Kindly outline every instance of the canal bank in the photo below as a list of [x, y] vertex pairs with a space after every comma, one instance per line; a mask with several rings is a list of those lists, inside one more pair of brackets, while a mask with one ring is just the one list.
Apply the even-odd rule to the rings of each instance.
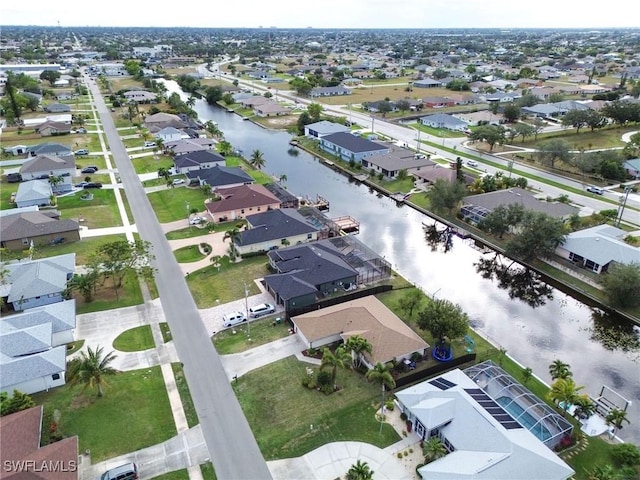
[[[446, 218], [412, 203], [409, 198], [405, 197], [401, 200], [395, 198], [395, 194], [362, 175], [357, 175], [348, 169], [344, 168], [337, 162], [324, 157], [321, 153], [307, 148], [303, 143], [292, 139], [291, 145], [319, 158], [321, 163], [335, 171], [365, 185], [371, 189], [397, 202], [401, 202], [451, 229], [460, 236], [462, 234], [467, 238], [472, 238], [479, 248], [491, 250], [516, 262], [520, 265], [535, 272], [546, 282], [565, 293], [592, 307], [601, 309], [612, 315], [618, 316], [640, 327], [640, 318], [634, 316], [627, 312], [622, 311], [605, 303], [602, 299], [596, 297], [585, 290], [570, 284], [557, 276], [552, 275], [534, 265], [507, 255], [504, 248], [494, 243], [475, 227], [464, 222], [453, 219]], [[558, 263], [553, 260], [540, 260], [558, 272], [563, 271], [575, 277], [576, 281], [585, 283], [571, 272], [555, 267]]]

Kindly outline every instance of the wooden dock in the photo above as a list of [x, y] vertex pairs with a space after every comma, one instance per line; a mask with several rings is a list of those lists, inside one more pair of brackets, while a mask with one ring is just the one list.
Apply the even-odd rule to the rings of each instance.
[[319, 211], [328, 211], [330, 206], [329, 201], [320, 195], [318, 193], [315, 200], [314, 200], [307, 196], [300, 198], [300, 204], [306, 206], [316, 207]]
[[350, 233], [355, 234], [359, 233], [359, 222], [352, 217], [348, 216], [342, 216], [331, 220], [338, 226], [341, 233], [350, 234]]

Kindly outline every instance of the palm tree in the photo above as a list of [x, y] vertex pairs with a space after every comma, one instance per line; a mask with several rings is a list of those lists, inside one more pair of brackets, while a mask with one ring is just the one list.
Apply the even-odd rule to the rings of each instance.
[[577, 386], [571, 377], [566, 378], [558, 378], [552, 385], [548, 395], [550, 399], [563, 408], [563, 416], [566, 416], [566, 412], [570, 404], [573, 404], [579, 397], [578, 392], [584, 388], [584, 386]]
[[196, 102], [196, 98], [192, 96], [189, 96], [185, 103], [188, 107], [192, 109], [194, 106]]
[[76, 358], [70, 361], [67, 370], [67, 380], [72, 386], [80, 383], [84, 384], [82, 391], [89, 387], [97, 387], [97, 397], [103, 396], [103, 386], [107, 385], [106, 381], [103, 377], [110, 375], [114, 375], [119, 371], [109, 366], [117, 356], [115, 356], [113, 351], [103, 356], [103, 348], [98, 346], [94, 351], [89, 346], [86, 353], [82, 350], [80, 358]]
[[596, 409], [595, 404], [588, 395], [582, 394], [573, 402], [576, 407], [574, 413], [574, 417], [579, 418], [585, 419], [591, 417], [595, 413]]
[[356, 463], [351, 466], [346, 475], [346, 480], [372, 480], [375, 472], [371, 470], [367, 462], [363, 462], [357, 459]]
[[336, 349], [335, 354], [325, 347], [323, 350], [323, 355], [320, 367], [320, 371], [327, 367], [331, 367], [331, 381], [335, 384], [337, 373], [337, 367], [346, 368], [350, 365], [351, 359], [350, 355], [342, 345]]
[[261, 168], [265, 165], [264, 154], [260, 150], [256, 149], [252, 153], [250, 161], [250, 165], [258, 170], [263, 169]]
[[619, 480], [620, 477], [612, 466], [608, 464], [607, 465], [594, 467], [593, 470], [587, 472], [588, 476], [588, 480]]
[[159, 178], [163, 178], [167, 181], [169, 181], [170, 175], [170, 170], [164, 167], [160, 167], [157, 172]]
[[533, 375], [533, 372], [531, 368], [530, 367], [526, 367], [522, 372], [523, 383], [526, 385], [529, 382]]
[[[388, 364], [384, 364], [377, 362], [373, 369], [368, 371], [365, 376], [370, 381], [380, 383], [382, 392], [381, 412], [384, 412], [385, 398], [385, 387], [391, 389], [395, 388], [395, 381], [390, 371], [390, 367]], [[382, 429], [383, 414], [380, 415], [381, 422], [380, 427], [380, 432]]]
[[616, 430], [622, 429], [623, 425], [623, 422], [630, 424], [630, 422], [627, 417], [627, 411], [616, 408], [612, 408], [606, 415], [605, 420], [607, 424], [614, 427], [614, 430], [610, 433], [613, 435]]
[[228, 239], [230, 240], [230, 244], [229, 251], [231, 260], [234, 260], [236, 256], [236, 252], [235, 245], [238, 241], [240, 237], [240, 229], [236, 226], [229, 230], [225, 231], [223, 238], [223, 242]]
[[233, 152], [233, 147], [231, 143], [225, 140], [221, 141], [217, 144], [218, 153], [219, 152], [222, 156], [227, 156], [232, 154]]
[[345, 348], [352, 353], [353, 357], [353, 367], [356, 368], [360, 367], [362, 363], [362, 355], [365, 351], [370, 354], [372, 353], [372, 344], [362, 337], [358, 335], [353, 336], [348, 338], [348, 339], [345, 343]]
[[553, 380], [560, 379], [564, 379], [572, 377], [572, 373], [568, 364], [565, 363], [558, 359], [556, 359], [549, 367], [549, 372]]
[[95, 271], [91, 271], [84, 274], [75, 274], [68, 282], [67, 286], [69, 290], [75, 290], [81, 293], [85, 302], [88, 303], [92, 301], [95, 287], [98, 280], [97, 275]]
[[55, 175], [51, 174], [48, 179], [49, 183], [51, 186], [53, 191], [56, 191], [58, 185], [64, 182], [64, 178], [60, 175]]
[[286, 174], [281, 174], [279, 177], [278, 182], [281, 183], [288, 181], [286, 180], [288, 179]]
[[423, 450], [423, 454], [425, 458], [425, 462], [429, 463], [443, 457], [447, 454], [447, 450], [445, 446], [441, 440], [437, 437], [431, 437], [424, 443]]

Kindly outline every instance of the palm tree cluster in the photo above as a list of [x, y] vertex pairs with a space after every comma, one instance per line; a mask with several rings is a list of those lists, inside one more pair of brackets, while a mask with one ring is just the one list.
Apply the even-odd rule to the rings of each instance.
[[96, 388], [98, 397], [102, 397], [104, 393], [102, 388], [108, 384], [104, 377], [114, 375], [119, 371], [109, 365], [117, 358], [113, 351], [105, 355], [103, 353], [103, 348], [98, 346], [94, 351], [91, 347], [87, 347], [87, 352], [82, 351], [79, 358], [75, 358], [67, 363], [67, 382], [71, 385], [83, 384], [82, 393], [87, 387]]

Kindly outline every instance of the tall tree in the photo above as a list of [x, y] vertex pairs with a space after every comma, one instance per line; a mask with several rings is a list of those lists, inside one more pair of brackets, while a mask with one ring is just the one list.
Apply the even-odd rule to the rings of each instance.
[[353, 335], [347, 339], [344, 345], [347, 352], [351, 352], [353, 364], [353, 368], [359, 368], [362, 363], [362, 357], [365, 352], [371, 354], [372, 352], [372, 344], [364, 338], [359, 335]]
[[617, 429], [618, 430], [622, 429], [624, 423], [630, 424], [628, 417], [628, 413], [624, 410], [613, 408], [607, 414], [605, 418], [607, 425], [613, 426], [615, 430], [612, 433], [613, 435]]
[[399, 298], [398, 302], [398, 306], [402, 311], [406, 312], [409, 317], [412, 317], [413, 312], [416, 307], [424, 300], [424, 295], [419, 289], [415, 288], [411, 288]]
[[385, 396], [386, 388], [393, 389], [396, 385], [392, 375], [390, 366], [388, 364], [384, 364], [377, 362], [373, 369], [369, 370], [365, 375], [368, 380], [380, 384], [382, 393], [381, 412], [380, 419], [381, 423], [380, 428], [382, 431], [382, 424], [384, 415], [381, 414], [384, 410], [385, 402]]
[[228, 156], [232, 154], [233, 152], [233, 147], [231, 143], [225, 140], [221, 141], [217, 144], [217, 146], [218, 152], [223, 156]]
[[323, 106], [320, 104], [316, 103], [312, 103], [307, 106], [307, 110], [309, 114], [314, 121], [318, 121], [323, 110]]
[[0, 416], [4, 416], [34, 407], [36, 404], [29, 395], [14, 388], [12, 397], [10, 399], [7, 392], [0, 392]]
[[263, 166], [264, 168], [265, 163], [264, 156], [263, 152], [257, 149], [255, 149], [252, 153], [251, 157], [249, 162], [251, 166], [259, 170], [261, 170]]
[[434, 182], [431, 188], [427, 193], [431, 208], [436, 212], [440, 212], [447, 211], [450, 216], [453, 210], [458, 206], [460, 202], [468, 192], [464, 184], [457, 181], [453, 182], [449, 182], [443, 179], [439, 179]]
[[372, 480], [374, 472], [369, 466], [367, 462], [362, 462], [361, 460], [357, 460], [356, 463], [351, 466], [347, 472], [346, 476], [346, 480]]
[[549, 373], [553, 381], [554, 380], [561, 379], [565, 379], [571, 377], [572, 373], [569, 365], [558, 359], [555, 359], [549, 366]]
[[579, 393], [577, 393], [585, 387], [576, 385], [572, 378], [568, 377], [569, 378], [559, 378], [552, 384], [548, 395], [549, 399], [555, 402], [561, 409], [564, 417], [570, 405], [574, 403], [579, 397]]
[[545, 142], [541, 145], [537, 155], [541, 163], [550, 165], [553, 169], [556, 161], [560, 161], [568, 163], [571, 158], [570, 151], [570, 145], [565, 139], [552, 139]]
[[462, 310], [460, 306], [446, 299], [431, 299], [423, 310], [418, 313], [418, 317], [417, 324], [421, 329], [429, 331], [433, 337], [442, 343], [447, 339], [452, 340], [463, 337], [467, 333], [469, 326], [469, 320], [467, 314]]
[[76, 273], [67, 283], [67, 288], [72, 291], [77, 291], [82, 295], [85, 302], [86, 303], [92, 302], [98, 278], [97, 272], [95, 270], [91, 270], [81, 274]]
[[540, 212], [529, 212], [524, 217], [520, 225], [520, 231], [513, 236], [506, 246], [506, 253], [511, 256], [527, 261], [531, 261], [535, 258], [547, 257], [553, 254], [556, 248], [561, 245], [566, 241], [566, 237], [565, 228], [562, 220], [554, 218]]
[[68, 362], [67, 369], [67, 381], [72, 385], [83, 384], [82, 392], [88, 387], [97, 388], [97, 396], [102, 397], [104, 393], [102, 388], [108, 385], [104, 377], [114, 375], [119, 372], [109, 365], [117, 358], [113, 351], [105, 355], [102, 347], [98, 346], [94, 350], [87, 346], [87, 352], [81, 351], [80, 358], [75, 358]]
[[610, 303], [615, 307], [632, 308], [637, 307], [640, 303], [640, 262], [627, 264], [615, 263], [611, 265], [606, 274], [602, 275], [601, 281], [605, 293]]
[[352, 356], [342, 344], [333, 354], [328, 348], [323, 348], [320, 370], [327, 368], [331, 368], [331, 381], [335, 384], [337, 373], [337, 368], [347, 368], [351, 364]]

